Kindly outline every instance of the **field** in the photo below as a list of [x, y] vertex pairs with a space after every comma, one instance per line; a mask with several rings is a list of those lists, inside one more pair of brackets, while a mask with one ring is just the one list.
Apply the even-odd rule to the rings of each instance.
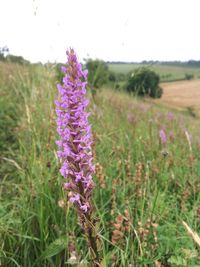
[[[199, 242], [194, 237], [194, 231], [200, 234], [200, 184], [199, 180], [200, 166], [200, 128], [199, 119], [189, 114], [171, 108], [171, 104], [193, 106], [196, 102], [185, 103], [184, 97], [179, 102], [179, 87], [176, 88], [177, 95], [172, 96], [171, 86], [175, 84], [164, 84], [164, 96], [159, 105], [131, 97], [125, 93], [103, 88], [94, 95], [88, 90], [90, 118], [94, 139], [93, 152], [96, 173], [93, 177], [96, 185], [93, 196], [95, 215], [99, 222], [98, 233], [100, 242], [99, 251], [103, 259], [101, 266], [120, 267], [200, 267]], [[57, 93], [54, 67], [46, 67], [34, 65], [20, 66], [16, 64], [0, 63], [0, 70], [0, 183], [0, 267], [45, 267], [92, 266], [89, 262], [88, 248], [74, 209], [63, 189], [64, 180], [59, 173], [60, 164], [56, 153], [57, 149], [55, 142], [58, 138], [56, 131], [55, 100]], [[200, 81], [190, 81], [196, 94], [195, 85]], [[161, 103], [168, 103], [169, 98], [170, 109]]]
[[126, 74], [130, 72], [139, 67], [146, 67], [150, 68], [160, 75], [161, 79], [161, 81], [168, 81], [181, 80], [185, 79], [185, 74], [190, 74], [194, 76], [194, 78], [200, 78], [200, 68], [198, 67], [190, 67], [182, 65], [174, 65], [154, 64], [141, 64], [127, 63], [125, 64], [110, 64], [108, 65], [110, 70], [116, 73], [122, 73]]
[[200, 80], [195, 80], [191, 81], [184, 81], [165, 83], [161, 84], [162, 89], [163, 87], [164, 93], [161, 99], [157, 101], [157, 102], [165, 104], [168, 106], [181, 110], [186, 110], [194, 116], [200, 114], [200, 101], [199, 103], [200, 95]]

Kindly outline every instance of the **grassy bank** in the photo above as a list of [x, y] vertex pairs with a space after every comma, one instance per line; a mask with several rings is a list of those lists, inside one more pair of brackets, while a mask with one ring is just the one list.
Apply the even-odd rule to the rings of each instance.
[[[94, 201], [96, 209], [96, 215], [99, 219], [99, 234], [102, 241], [103, 266], [187, 266], [192, 267], [200, 265], [200, 260], [197, 246], [193, 240], [187, 233], [182, 223], [183, 219], [195, 231], [200, 232], [200, 196], [199, 189], [200, 155], [199, 123], [197, 119], [140, 101], [122, 93], [118, 93], [105, 89], [98, 92], [94, 98], [88, 93], [90, 100], [90, 117], [94, 138], [93, 151], [96, 167]], [[0, 65], [1, 123], [1, 157], [0, 222], [0, 265], [8, 267], [18, 266], [33, 267], [90, 266], [88, 262], [88, 250], [79, 227], [75, 213], [63, 192], [62, 188], [63, 180], [59, 173], [59, 164], [56, 154], [55, 141], [57, 137], [56, 132], [54, 105], [54, 99], [57, 94], [53, 69], [45, 69], [40, 66], [21, 67], [17, 65]], [[167, 141], [162, 143], [160, 135], [161, 129], [166, 133]]]

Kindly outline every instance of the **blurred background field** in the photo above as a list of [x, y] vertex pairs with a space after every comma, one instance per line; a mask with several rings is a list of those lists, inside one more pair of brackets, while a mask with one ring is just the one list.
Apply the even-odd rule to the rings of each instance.
[[192, 62], [183, 63], [179, 62], [164, 62], [166, 63], [158, 62], [146, 62], [146, 64], [144, 63], [109, 63], [108, 65], [110, 70], [117, 73], [121, 73], [126, 74], [133, 71], [135, 69], [141, 67], [146, 67], [150, 68], [154, 71], [159, 74], [162, 82], [174, 81], [187, 79], [187, 75], [192, 75], [192, 78], [200, 78], [200, 67], [198, 64], [196, 65]]
[[162, 83], [161, 86], [163, 88], [164, 92], [163, 96], [158, 102], [174, 108], [180, 110], [190, 113], [191, 116], [199, 116], [200, 114], [200, 80], [196, 79], [197, 80], [187, 81], [182, 81], [166, 83]]

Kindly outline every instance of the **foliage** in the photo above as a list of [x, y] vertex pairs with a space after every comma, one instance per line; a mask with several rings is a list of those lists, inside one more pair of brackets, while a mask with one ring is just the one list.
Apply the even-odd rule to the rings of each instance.
[[192, 74], [187, 73], [186, 72], [185, 77], [186, 80], [190, 80], [194, 78], [194, 75]]
[[149, 96], [153, 98], [160, 98], [162, 95], [162, 90], [159, 86], [159, 83], [160, 79], [158, 74], [157, 74], [153, 71], [147, 68], [138, 68], [140, 69], [136, 69], [132, 75], [130, 77], [127, 83], [127, 84], [126, 88], [129, 93], [133, 93], [140, 96]]
[[96, 59], [97, 60], [95, 60], [90, 59], [86, 61], [86, 67], [88, 70], [88, 81], [90, 86], [95, 88], [99, 88], [101, 87], [108, 82], [109, 73], [108, 72], [108, 67], [106, 63], [104, 61]]
[[2, 47], [0, 47], [0, 61], [9, 62], [21, 64], [29, 64], [30, 62], [22, 57], [23, 56], [17, 56], [10, 54], [9, 53], [9, 48], [6, 46]]
[[7, 55], [6, 57], [6, 61], [9, 62], [21, 64], [26, 64], [24, 65], [31, 63], [29, 61], [25, 59], [21, 56], [17, 56], [13, 55], [9, 54], [11, 55]]
[[110, 71], [108, 77], [109, 81], [114, 82], [117, 80], [116, 75], [113, 71]]

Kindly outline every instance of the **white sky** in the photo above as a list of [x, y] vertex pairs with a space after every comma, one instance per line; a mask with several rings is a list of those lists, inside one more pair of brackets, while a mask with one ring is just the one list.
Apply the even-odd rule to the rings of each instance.
[[81, 60], [88, 57], [114, 61], [170, 60], [186, 60], [193, 59], [200, 60], [200, 0], [86, 0], [0, 0], [0, 47], [6, 45], [10, 48], [11, 54], [20, 55], [34, 62], [59, 61], [63, 62], [66, 60], [65, 51], [67, 47], [73, 47]]

